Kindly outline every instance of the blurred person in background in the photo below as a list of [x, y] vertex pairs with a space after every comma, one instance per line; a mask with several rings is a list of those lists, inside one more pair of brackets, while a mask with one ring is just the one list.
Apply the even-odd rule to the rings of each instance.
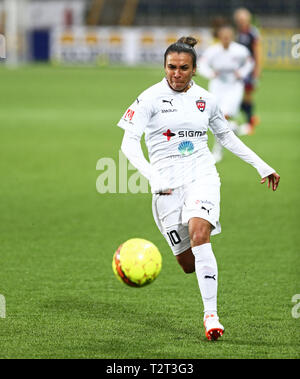
[[211, 25], [213, 40], [212, 44], [220, 42], [219, 41], [219, 38], [218, 33], [220, 28], [229, 24], [228, 20], [224, 17], [220, 15], [215, 17], [212, 20]]
[[[210, 128], [221, 144], [233, 153], [256, 168], [261, 178], [261, 183], [267, 182], [275, 192], [279, 183], [279, 175], [240, 140], [231, 130], [222, 112], [214, 95], [197, 85], [192, 79], [197, 69], [197, 55], [194, 47], [198, 41], [192, 37], [182, 37], [175, 43], [170, 45], [165, 52], [164, 57], [165, 78], [143, 91], [125, 112], [118, 124], [124, 131], [121, 149], [130, 162], [135, 167], [149, 180], [152, 194], [152, 213], [157, 226], [164, 237], [182, 269], [188, 274], [195, 272], [204, 306], [204, 325], [206, 337], [210, 340], [216, 340], [224, 333], [224, 327], [219, 321], [217, 310], [218, 269], [211, 243], [211, 236], [222, 232], [219, 220], [220, 208], [220, 178], [215, 166], [215, 161], [207, 145], [207, 133]], [[150, 161], [145, 158], [141, 146], [141, 138], [144, 133]]]
[[255, 63], [252, 72], [245, 78], [245, 93], [241, 108], [245, 112], [248, 128], [248, 134], [253, 134], [257, 125], [259, 124], [259, 118], [254, 113], [254, 104], [253, 93], [254, 91], [261, 73], [261, 43], [258, 29], [254, 26], [251, 23], [252, 16], [249, 10], [245, 8], [239, 8], [234, 13], [234, 19], [237, 29], [237, 36], [236, 41], [246, 47], [249, 51]]
[[[218, 37], [219, 43], [215, 43], [206, 50], [201, 57], [199, 62], [198, 69], [199, 74], [209, 80], [208, 90], [216, 97], [218, 104], [221, 109], [231, 128], [238, 135], [245, 134], [244, 126], [240, 128], [234, 120], [240, 111], [241, 106], [244, 94], [244, 81], [252, 71], [254, 66], [253, 60], [247, 48], [240, 44], [234, 42], [234, 29], [229, 25], [218, 28]], [[223, 147], [216, 139], [212, 151], [216, 162], [221, 161], [223, 154]]]

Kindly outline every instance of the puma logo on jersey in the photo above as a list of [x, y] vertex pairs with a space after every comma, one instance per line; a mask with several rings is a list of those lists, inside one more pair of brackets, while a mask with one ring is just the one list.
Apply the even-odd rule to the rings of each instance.
[[209, 275], [205, 275], [204, 278], [207, 279], [211, 279], [216, 280], [215, 276], [217, 276], [215, 274], [211, 276]]
[[172, 103], [173, 99], [169, 100], [164, 100], [163, 98], [162, 102], [165, 103], [169, 103], [172, 107], [173, 105]]
[[207, 211], [208, 214], [208, 216], [211, 209], [208, 209], [203, 206], [200, 208], [206, 211]]

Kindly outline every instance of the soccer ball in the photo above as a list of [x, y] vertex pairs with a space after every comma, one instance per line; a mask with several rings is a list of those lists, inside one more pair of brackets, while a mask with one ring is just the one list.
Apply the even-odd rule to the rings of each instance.
[[112, 266], [115, 275], [120, 281], [130, 286], [137, 287], [141, 287], [153, 282], [160, 273], [162, 264], [162, 258], [160, 252], [154, 244], [146, 240], [138, 238], [133, 238], [120, 245], [113, 257]]

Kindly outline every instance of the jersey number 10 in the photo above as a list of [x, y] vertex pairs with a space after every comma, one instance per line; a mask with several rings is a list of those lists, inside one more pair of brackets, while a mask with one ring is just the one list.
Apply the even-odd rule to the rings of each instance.
[[176, 230], [172, 230], [171, 232], [167, 232], [167, 234], [170, 240], [172, 246], [173, 246], [180, 243], [181, 241], [181, 239]]

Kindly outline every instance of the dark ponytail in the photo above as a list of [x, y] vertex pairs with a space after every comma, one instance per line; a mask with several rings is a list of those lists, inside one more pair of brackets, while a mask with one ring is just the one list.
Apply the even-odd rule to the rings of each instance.
[[186, 37], [182, 37], [178, 39], [178, 41], [170, 45], [165, 52], [164, 57], [164, 67], [166, 64], [166, 59], [169, 53], [173, 52], [182, 53], [187, 53], [191, 55], [194, 69], [196, 66], [197, 56], [196, 52], [194, 48], [198, 41], [193, 37], [190, 36]]

